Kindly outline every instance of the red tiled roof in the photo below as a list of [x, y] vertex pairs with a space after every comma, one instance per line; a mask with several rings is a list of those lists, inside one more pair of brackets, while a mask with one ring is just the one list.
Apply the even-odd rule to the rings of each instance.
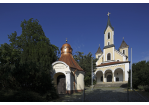
[[78, 64], [74, 59], [72, 55], [70, 54], [64, 54], [60, 57], [59, 61], [63, 61], [64, 62], [72, 68], [75, 68], [81, 71], [84, 71]]
[[129, 62], [130, 64], [130, 61], [116, 61], [118, 62], [113, 62], [105, 63], [98, 65], [95, 67], [107, 66], [108, 65], [112, 65], [116, 64], [125, 63]]

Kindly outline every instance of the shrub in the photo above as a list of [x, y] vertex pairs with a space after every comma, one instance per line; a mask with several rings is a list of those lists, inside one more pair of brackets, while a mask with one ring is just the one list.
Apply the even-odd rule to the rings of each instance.
[[149, 92], [149, 86], [145, 86], [144, 89], [146, 92]]
[[138, 88], [140, 90], [144, 90], [144, 86], [139, 85]]

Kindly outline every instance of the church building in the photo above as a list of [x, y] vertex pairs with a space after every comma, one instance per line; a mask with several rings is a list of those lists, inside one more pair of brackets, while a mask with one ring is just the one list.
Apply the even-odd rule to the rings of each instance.
[[72, 55], [72, 50], [73, 50], [69, 44], [68, 44], [66, 39], [66, 43], [62, 45], [61, 52], [61, 56], [58, 61], [57, 61], [53, 63], [52, 62], [53, 77], [55, 86], [57, 90], [58, 94], [70, 94], [74, 92], [80, 92], [84, 90], [84, 76], [85, 72], [84, 71], [77, 63], [74, 59]]
[[124, 38], [118, 50], [115, 49], [114, 40], [114, 29], [111, 24], [110, 22], [109, 11], [108, 14], [108, 20], [106, 28], [104, 32], [104, 44], [103, 53], [100, 47], [99, 45], [99, 47], [95, 55], [96, 55], [97, 60], [98, 59], [96, 63], [96, 68], [94, 74], [96, 78], [97, 84], [100, 83], [118, 83], [116, 82], [127, 83], [128, 81], [128, 77], [129, 65], [130, 61], [128, 61], [128, 49], [129, 47], [124, 40]]

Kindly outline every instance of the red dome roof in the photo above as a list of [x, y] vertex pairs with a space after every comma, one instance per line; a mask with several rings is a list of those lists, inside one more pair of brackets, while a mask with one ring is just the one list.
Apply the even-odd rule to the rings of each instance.
[[72, 55], [72, 50], [71, 46], [67, 43], [66, 43], [62, 45], [61, 52], [61, 56], [58, 61], [63, 61], [64, 62], [72, 68], [76, 68], [77, 70], [84, 71], [78, 64], [74, 59]]

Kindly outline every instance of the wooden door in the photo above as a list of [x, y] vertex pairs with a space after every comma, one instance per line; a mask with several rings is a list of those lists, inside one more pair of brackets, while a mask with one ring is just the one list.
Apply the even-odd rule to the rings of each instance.
[[112, 82], [112, 77], [113, 76], [109, 75], [107, 77], [107, 82]]
[[58, 76], [57, 80], [57, 84], [58, 94], [65, 94], [66, 92], [66, 84], [65, 75], [61, 75], [59, 76]]

